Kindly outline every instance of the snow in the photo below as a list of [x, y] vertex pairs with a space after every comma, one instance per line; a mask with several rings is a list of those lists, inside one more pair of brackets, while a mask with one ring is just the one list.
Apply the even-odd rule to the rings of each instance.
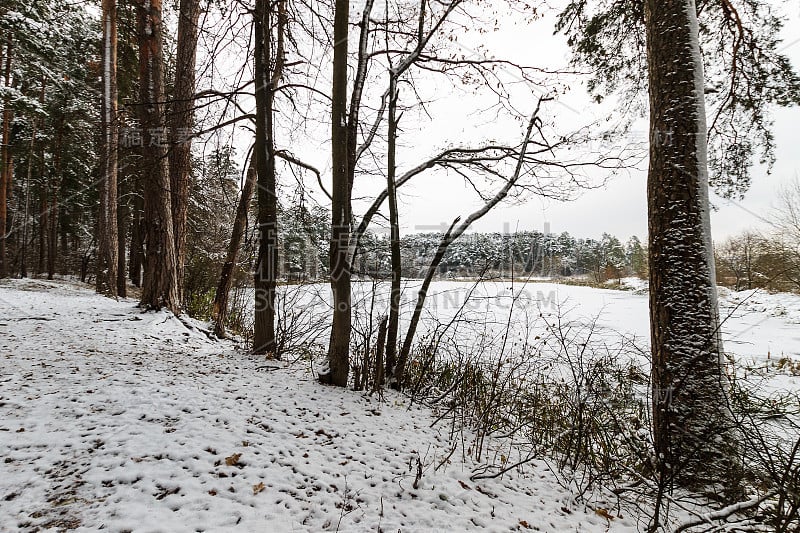
[[[286, 364], [262, 360], [239, 352], [233, 344], [208, 340], [199, 323], [165, 313], [142, 313], [131, 300], [114, 301], [95, 295], [90, 289], [63, 282], [13, 280], [0, 282], [0, 448], [4, 459], [0, 469], [0, 522], [4, 531], [74, 528], [78, 531], [368, 531], [500, 531], [532, 529], [542, 531], [636, 531], [636, 518], [620, 512], [598, 492], [581, 504], [543, 461], [533, 461], [496, 479], [469, 480], [475, 465], [457, 444], [449, 442], [447, 429], [434, 424], [430, 410], [409, 405], [404, 397], [387, 391], [384, 399], [318, 385], [308, 363]], [[417, 460], [423, 469], [416, 488]]]
[[[710, 219], [710, 208], [709, 195], [707, 122], [706, 117], [704, 72], [701, 47], [699, 41], [699, 24], [696, 7], [695, 0], [686, 0], [686, 10], [690, 28], [689, 35], [694, 77], [694, 102], [696, 106], [696, 123], [695, 146], [697, 162], [697, 174], [699, 190], [698, 199], [700, 211], [702, 218], [702, 229], [705, 242], [705, 251], [711, 283], [709, 290], [711, 304], [718, 309], [718, 298], [716, 280], [716, 273]], [[712, 325], [712, 329], [717, 332], [716, 338], [719, 332], [720, 316], [715, 316]], [[720, 363], [724, 363], [724, 350], [720, 349]]]
[[[646, 352], [650, 343], [647, 281], [634, 278], [624, 278], [622, 282], [623, 290], [570, 285], [545, 280], [523, 281], [489, 281], [478, 283], [467, 281], [434, 281], [429, 289], [419, 337], [439, 324], [445, 324], [458, 315], [460, 320], [451, 327], [450, 338], [474, 339], [480, 336], [496, 337], [503, 335], [509, 322], [514, 336], [529, 340], [546, 332], [546, 326], [559, 316], [575, 325], [596, 326], [595, 334], [617, 339], [623, 337]], [[720, 287], [721, 329], [727, 355], [738, 361], [751, 361], [761, 364], [784, 357], [800, 360], [800, 296], [789, 294], [770, 294], [761, 290], [735, 292]], [[297, 314], [307, 313], [309, 321], [322, 319], [330, 310], [330, 292], [327, 284], [281, 287], [289, 293], [284, 304]], [[373, 283], [353, 281], [353, 301], [361, 310], [372, 308], [375, 316], [387, 313], [389, 283], [376, 284], [376, 301], [372, 301]], [[404, 280], [401, 302], [401, 333], [411, 316], [421, 280]], [[319, 331], [319, 339], [327, 341], [327, 331]]]

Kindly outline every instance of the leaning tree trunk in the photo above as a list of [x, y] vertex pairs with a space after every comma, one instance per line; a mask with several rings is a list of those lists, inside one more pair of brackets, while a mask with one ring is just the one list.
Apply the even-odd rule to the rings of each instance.
[[103, 0], [102, 5], [103, 44], [102, 49], [102, 72], [103, 90], [101, 99], [102, 107], [101, 117], [102, 135], [100, 156], [101, 160], [101, 175], [99, 185], [100, 200], [98, 222], [98, 246], [96, 288], [97, 292], [113, 297], [117, 297], [117, 288], [116, 281], [118, 264], [117, 231], [117, 176], [118, 172], [117, 97], [117, 47], [116, 0]]
[[139, 42], [139, 71], [140, 101], [138, 105], [139, 118], [143, 133], [143, 181], [145, 244], [145, 268], [141, 300], [141, 306], [148, 309], [158, 309], [165, 307], [177, 313], [180, 309], [178, 292], [175, 247], [171, 207], [171, 193], [166, 150], [167, 138], [164, 119], [164, 104], [161, 0], [137, 0], [137, 26]]
[[171, 147], [169, 155], [169, 165], [173, 222], [179, 299], [183, 301], [186, 243], [186, 231], [191, 169], [191, 131], [194, 120], [194, 102], [196, 55], [198, 35], [198, 23], [200, 12], [200, 0], [181, 0], [180, 4], [177, 35], [177, 49], [173, 98], [170, 105], [169, 126], [171, 138]]
[[647, 0], [645, 11], [650, 103], [650, 156], [648, 178], [650, 306], [652, 352], [653, 414], [656, 453], [660, 459], [662, 481], [666, 486], [674, 482], [689, 488], [704, 489], [730, 479], [732, 466], [729, 418], [713, 259], [710, 233], [703, 69], [698, 38], [698, 23], [694, 0]]
[[348, 258], [351, 215], [350, 194], [350, 182], [348, 174], [347, 87], [347, 53], [349, 0], [335, 0], [335, 6], [333, 40], [334, 44], [331, 115], [332, 123], [332, 219], [330, 249], [330, 274], [333, 299], [333, 318], [328, 351], [329, 372], [319, 376], [321, 381], [343, 387], [347, 385], [349, 370], [349, 351], [351, 328], [351, 275]]
[[229, 295], [240, 248], [246, 228], [248, 212], [256, 182], [257, 171], [255, 167], [255, 163], [251, 160], [240, 195], [231, 236], [228, 246], [225, 262], [223, 264], [218, 285], [215, 294], [212, 310], [212, 320], [214, 324], [214, 334], [219, 338], [226, 337], [225, 324], [227, 312]]
[[509, 178], [501, 189], [480, 208], [469, 215], [464, 222], [458, 225], [460, 217], [455, 219], [440, 241], [417, 296], [417, 300], [393, 374], [390, 378], [390, 382], [394, 388], [402, 388], [405, 377], [405, 367], [408, 361], [428, 290], [434, 276], [449, 246], [463, 234], [473, 223], [484, 216], [507, 197], [508, 193], [515, 187], [521, 176], [529, 144], [534, 128], [540, 125], [539, 112], [542, 102], [551, 99], [550, 97], [540, 97], [536, 107], [528, 124], [524, 139], [521, 144], [516, 167], [513, 175]]

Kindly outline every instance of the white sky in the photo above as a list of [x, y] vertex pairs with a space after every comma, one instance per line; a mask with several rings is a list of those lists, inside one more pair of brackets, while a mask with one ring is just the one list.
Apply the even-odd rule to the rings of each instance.
[[[491, 232], [544, 229], [546, 223], [552, 232], [567, 231], [575, 237], [600, 237], [605, 231], [625, 240], [633, 234], [646, 239], [646, 158], [638, 167], [609, 180], [605, 187], [585, 191], [576, 201], [560, 202], [529, 196], [524, 204], [501, 204], [473, 226], [473, 230]], [[482, 139], [495, 138], [515, 144], [520, 140], [523, 125], [477, 117], [475, 109], [481, 108], [481, 97], [458, 91], [418, 76], [414, 78], [421, 96], [431, 99], [427, 108], [433, 118], [409, 110], [403, 117], [398, 148], [398, 174], [416, 165], [445, 146], [478, 144]], [[770, 176], [763, 167], [754, 166], [752, 186], [742, 202], [731, 202], [712, 195], [712, 234], [717, 241], [747, 229], [769, 230], [763, 219], [769, 217], [777, 198], [777, 189], [800, 173], [800, 108], [777, 109], [774, 128], [777, 161]], [[468, 32], [459, 36], [459, 45], [468, 56], [510, 59], [521, 64], [552, 69], [567, 68], [570, 53], [563, 35], [553, 35], [553, 13], [532, 24], [503, 13], [493, 13], [491, 3], [484, 3], [486, 20], [500, 19], [500, 30], [487, 33]], [[458, 176], [428, 170], [401, 188], [399, 194], [402, 232], [426, 231], [447, 226], [457, 216], [464, 217], [481, 205], [473, 189]], [[598, 105], [591, 102], [583, 85], [572, 79], [568, 91], [545, 107], [544, 112], [553, 132], [567, 133], [614, 113], [613, 103]], [[277, 133], [279, 147], [287, 147], [299, 157], [321, 169], [325, 183], [330, 183], [330, 159], [328, 115], [323, 113], [316, 122], [290, 125]], [[377, 167], [372, 176], [359, 176], [355, 186], [354, 213], [359, 217], [374, 195], [385, 187], [385, 179], [380, 174], [385, 166], [385, 140], [376, 139]], [[784, 51], [800, 70], [800, 4], [773, 0], [789, 17], [783, 32]], [[383, 91], [383, 77], [379, 75], [372, 82], [364, 103], [377, 106], [375, 98]], [[252, 133], [239, 129], [237, 144], [242, 158], [252, 140]], [[633, 138], [647, 140], [647, 122], [642, 118], [632, 128]], [[535, 104], [536, 96], [525, 90], [518, 99], [527, 112]], [[226, 69], [238, 70], [238, 60], [217, 64], [216, 76], [226, 76]], [[360, 2], [353, 2], [351, 20], [355, 21], [360, 15]], [[487, 52], [471, 52], [469, 42], [483, 45]], [[599, 182], [609, 177], [596, 170], [591, 176]], [[371, 229], [380, 232], [381, 219], [375, 217]], [[283, 176], [282, 183], [291, 187], [292, 177]], [[326, 206], [328, 201], [318, 192], [315, 197]], [[248, 33], [243, 30], [238, 38], [246, 40]]]
[[[547, 222], [552, 232], [567, 231], [577, 237], [599, 237], [604, 231], [625, 239], [634, 234], [645, 240], [647, 228], [646, 195], [646, 161], [640, 169], [614, 178], [603, 188], [586, 191], [576, 201], [560, 202], [531, 198], [523, 205], [500, 205], [473, 226], [475, 230], [486, 231], [542, 230]], [[762, 166], [754, 166], [752, 186], [743, 201], [731, 202], [711, 194], [712, 203], [718, 209], [712, 213], [712, 234], [717, 241], [747, 229], [769, 230], [769, 226], [758, 217], [768, 217], [776, 201], [776, 193], [780, 186], [800, 174], [800, 108], [781, 109], [776, 111], [774, 129], [777, 161], [770, 176]], [[456, 216], [469, 214], [479, 203], [470, 187], [458, 179], [422, 179], [401, 189], [401, 218], [404, 232], [414, 231], [419, 225], [447, 225]], [[494, 56], [515, 58], [523, 63], [555, 67], [567, 65], [569, 50], [562, 35], [552, 36], [552, 21], [543, 20], [533, 26], [507, 21], [502, 31], [487, 36], [484, 42]], [[575, 87], [561, 99], [566, 105], [552, 104], [549, 109], [559, 124], [573, 124], [577, 127], [590, 121], [589, 117], [599, 117], [603, 110], [589, 100], [584, 87]], [[791, 58], [796, 68], [800, 67], [800, 5], [786, 6], [785, 11], [791, 15], [782, 35], [786, 54]], [[451, 106], [452, 122], [457, 124], [463, 113], [463, 106], [457, 101], [443, 105]], [[646, 121], [638, 127], [640, 133], [646, 131]]]

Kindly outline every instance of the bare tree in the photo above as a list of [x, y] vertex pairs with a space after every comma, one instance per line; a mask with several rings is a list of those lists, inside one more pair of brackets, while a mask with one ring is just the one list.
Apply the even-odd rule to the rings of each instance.
[[255, 312], [253, 353], [279, 357], [276, 347], [275, 324], [275, 301], [278, 270], [278, 209], [274, 128], [274, 110], [275, 94], [283, 74], [284, 54], [284, 36], [286, 29], [286, 0], [280, 0], [273, 4], [257, 0], [254, 13], [255, 43], [255, 65], [256, 127], [255, 158], [258, 177], [258, 203], [259, 249], [255, 272]]
[[347, 69], [349, 0], [335, 0], [333, 40], [334, 44], [331, 115], [332, 193], [332, 217], [330, 251], [330, 279], [333, 296], [333, 319], [328, 351], [329, 372], [320, 376], [321, 381], [343, 387], [347, 385], [349, 370], [349, 356], [351, 313], [351, 300], [350, 271], [348, 257], [350, 241], [351, 195], [352, 189], [348, 161], [347, 92]]
[[540, 98], [530, 120], [519, 151], [519, 156], [515, 170], [512, 176], [508, 178], [502, 188], [479, 209], [472, 213], [459, 225], [460, 218], [455, 219], [443, 236], [431, 262], [417, 296], [417, 300], [396, 366], [393, 371], [389, 381], [397, 388], [401, 387], [403, 381], [405, 366], [408, 360], [416, 331], [421, 315], [429, 286], [450, 244], [460, 237], [475, 221], [481, 218], [508, 196], [509, 193], [519, 181], [524, 167], [525, 157], [534, 129], [541, 124], [539, 113], [542, 102], [551, 98]]
[[[393, 64], [392, 54], [387, 55], [389, 63], [387, 162], [387, 194], [389, 205], [390, 242], [392, 273], [389, 312], [386, 339], [386, 360], [387, 374], [392, 377], [397, 358], [397, 340], [398, 336], [402, 270], [401, 259], [399, 221], [396, 187], [396, 153], [398, 122], [397, 112], [399, 96], [398, 82], [406, 72], [420, 57], [427, 45], [438, 32], [448, 17], [460, 4], [459, 0], [451, 1], [442, 12], [435, 17], [430, 28], [426, 28], [427, 0], [421, 0], [418, 7], [418, 14], [415, 45], [409, 53], [402, 55], [397, 65]], [[386, 27], [387, 35], [387, 53], [389, 49], [388, 39], [388, 12], [387, 15]]]
[[779, 254], [782, 258], [781, 276], [790, 282], [795, 291], [800, 290], [800, 178], [796, 177], [780, 191], [779, 203], [773, 218], [778, 231]]

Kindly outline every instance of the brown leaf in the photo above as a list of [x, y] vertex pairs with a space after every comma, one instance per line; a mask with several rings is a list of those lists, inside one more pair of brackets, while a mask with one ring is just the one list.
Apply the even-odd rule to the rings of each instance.
[[610, 521], [614, 519], [615, 517], [610, 514], [607, 509], [603, 508], [596, 508], [595, 511], [596, 514]]
[[257, 494], [261, 492], [266, 488], [263, 482], [259, 482], [258, 484], [253, 485], [253, 495]]
[[519, 523], [519, 525], [527, 529], [532, 529], [532, 528], [528, 522], [524, 520], [520, 520]]
[[225, 461], [226, 465], [231, 466], [236, 466], [239, 462], [240, 456], [241, 458], [241, 453], [236, 453], [232, 455], [225, 458]]

